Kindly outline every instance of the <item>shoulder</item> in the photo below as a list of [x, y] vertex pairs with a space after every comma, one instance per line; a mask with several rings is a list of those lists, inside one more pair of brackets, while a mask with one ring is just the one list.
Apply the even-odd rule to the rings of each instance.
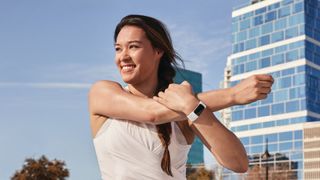
[[98, 95], [96, 94], [104, 93], [117, 90], [121, 90], [122, 88], [120, 84], [116, 82], [107, 80], [100, 80], [96, 82], [91, 86], [89, 93], [89, 96]]
[[90, 91], [94, 91], [98, 90], [102, 88], [102, 89], [109, 88], [113, 88], [120, 87], [122, 86], [118, 83], [113, 81], [107, 80], [100, 80], [96, 82], [91, 86]]

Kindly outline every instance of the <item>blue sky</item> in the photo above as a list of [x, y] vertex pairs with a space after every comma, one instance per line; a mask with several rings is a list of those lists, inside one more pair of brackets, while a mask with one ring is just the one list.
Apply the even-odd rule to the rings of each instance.
[[197, 1], [187, 1], [167, 0], [159, 2], [142, 0], [138, 1], [126, 0], [122, 1], [108, 0], [53, 0], [0, 0], [0, 128], [0, 179], [9, 179], [15, 171], [21, 168], [25, 158], [30, 157], [37, 158], [43, 154], [50, 159], [57, 158], [65, 161], [71, 173], [70, 179], [99, 179], [100, 175], [91, 137], [87, 104], [87, 95], [90, 85], [99, 79], [107, 79], [122, 82], [115, 67], [113, 59], [113, 31], [118, 21], [127, 14], [143, 14], [158, 18], [167, 25], [171, 33], [175, 48], [185, 60], [186, 69], [197, 71], [203, 74], [203, 90], [217, 89], [222, 78], [227, 56], [231, 51], [231, 8], [244, 3], [248, 0], [218, 1], [209, 0]]

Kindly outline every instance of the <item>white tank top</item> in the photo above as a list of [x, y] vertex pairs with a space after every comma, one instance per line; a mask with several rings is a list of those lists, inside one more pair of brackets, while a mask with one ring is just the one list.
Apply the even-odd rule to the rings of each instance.
[[93, 140], [101, 174], [103, 180], [126, 180], [135, 179], [140, 180], [144, 179], [165, 180], [186, 180], [186, 168], [187, 156], [191, 146], [187, 144], [186, 140], [176, 123], [172, 122], [171, 124], [172, 128], [171, 142], [169, 146], [171, 161], [171, 170], [173, 174], [173, 177], [167, 175], [161, 168], [161, 162], [163, 155], [164, 149], [158, 136], [155, 125], [153, 125], [131, 121], [114, 119], [109, 118], [102, 126]]

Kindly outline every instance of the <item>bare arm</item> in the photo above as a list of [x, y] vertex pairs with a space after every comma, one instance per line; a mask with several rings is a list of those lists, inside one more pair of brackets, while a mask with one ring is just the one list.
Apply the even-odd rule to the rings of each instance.
[[210, 111], [212, 112], [216, 111], [236, 105], [241, 105], [250, 103], [259, 100], [266, 98], [268, 93], [271, 91], [271, 87], [274, 81], [271, 75], [253, 75], [241, 81], [240, 83], [233, 87], [224, 89], [214, 90], [209, 91], [197, 94], [197, 98], [205, 103]]
[[136, 96], [129, 93], [124, 90], [118, 83], [110, 81], [99, 81], [92, 86], [89, 93], [89, 110], [91, 115], [99, 117], [102, 116], [136, 121], [154, 124], [159, 124], [171, 121], [175, 121], [185, 119], [184, 114], [173, 111], [164, 106], [150, 98], [145, 98]]
[[[202, 141], [206, 146], [223, 166], [236, 172], [245, 172], [248, 167], [248, 161], [246, 153], [244, 148], [242, 144], [238, 138], [230, 131], [219, 122], [210, 110], [206, 108], [195, 122], [189, 122], [190, 126], [193, 131]], [[167, 90], [163, 93], [159, 93], [159, 97], [154, 97], [154, 99], [171, 109], [182, 112], [187, 116], [196, 107], [199, 101], [192, 93], [192, 89], [190, 84], [184, 81], [181, 85], [175, 84], [171, 84]]]
[[[186, 119], [184, 114], [171, 110], [155, 101], [147, 98], [138, 97], [128, 93], [117, 83], [110, 81], [99, 81], [92, 86], [89, 95], [89, 107], [91, 115], [99, 115], [109, 117], [132, 120], [155, 124], [159, 124], [171, 121], [176, 121]], [[266, 93], [270, 92], [273, 81], [272, 77], [268, 75], [254, 75], [242, 81], [237, 85], [233, 87], [219, 90], [213, 90], [198, 94], [198, 98], [205, 103], [210, 111], [215, 111], [238, 104], [246, 104], [266, 97], [267, 94], [261, 95], [260, 91]]]

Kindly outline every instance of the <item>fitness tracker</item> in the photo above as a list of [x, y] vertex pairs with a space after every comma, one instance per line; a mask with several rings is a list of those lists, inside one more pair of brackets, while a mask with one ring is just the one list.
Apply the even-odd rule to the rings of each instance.
[[206, 105], [201, 101], [200, 101], [196, 108], [186, 117], [193, 122], [198, 119], [198, 118], [206, 107]]

